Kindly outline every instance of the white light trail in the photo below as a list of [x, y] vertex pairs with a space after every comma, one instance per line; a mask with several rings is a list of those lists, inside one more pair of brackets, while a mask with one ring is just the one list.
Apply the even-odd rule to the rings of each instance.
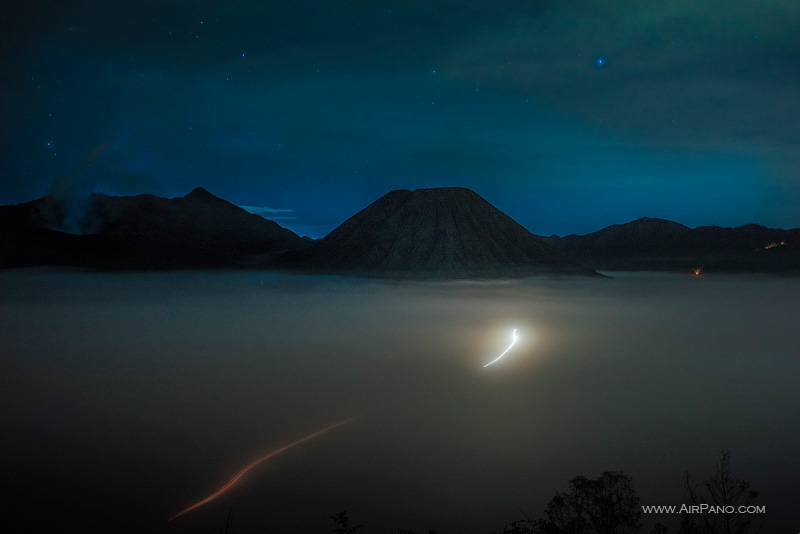
[[516, 329], [514, 329], [512, 333], [512, 341], [508, 348], [504, 351], [496, 358], [483, 366], [485, 368], [491, 365], [499, 360], [508, 353], [517, 341]]

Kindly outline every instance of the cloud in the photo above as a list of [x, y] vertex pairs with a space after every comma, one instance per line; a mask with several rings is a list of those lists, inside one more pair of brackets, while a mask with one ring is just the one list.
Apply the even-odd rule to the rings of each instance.
[[277, 209], [268, 207], [264, 207], [244, 205], [239, 205], [239, 207], [253, 214], [259, 215], [270, 220], [295, 220], [299, 217], [292, 215], [283, 215], [294, 213], [294, 210], [290, 209]]

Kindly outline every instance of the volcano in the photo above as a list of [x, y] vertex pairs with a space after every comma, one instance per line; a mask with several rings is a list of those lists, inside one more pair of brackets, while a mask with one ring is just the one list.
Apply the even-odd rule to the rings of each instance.
[[219, 268], [247, 267], [279, 252], [300, 249], [312, 243], [310, 239], [301, 237], [271, 221], [249, 213], [199, 187], [188, 194], [177, 198], [164, 198], [151, 195], [117, 196], [94, 194], [82, 200], [83, 209], [77, 214], [71, 214], [64, 199], [49, 196], [23, 204], [0, 207], [0, 267], [23, 267], [39, 265], [75, 266], [96, 269], [127, 270]]
[[471, 190], [462, 187], [391, 191], [347, 220], [328, 235], [307, 249], [284, 253], [275, 258], [278, 267], [314, 272], [364, 276], [408, 278], [480, 278], [512, 277], [552, 273], [575, 274], [595, 274], [591, 271], [577, 267], [560, 251], [547, 244]]

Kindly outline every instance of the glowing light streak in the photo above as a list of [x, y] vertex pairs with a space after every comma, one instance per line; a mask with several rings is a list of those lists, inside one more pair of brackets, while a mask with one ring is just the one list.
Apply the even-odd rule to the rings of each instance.
[[277, 449], [255, 460], [240, 471], [229, 481], [216, 491], [207, 497], [188, 507], [179, 512], [168, 521], [171, 521], [183, 515], [212, 501], [226, 492], [239, 482], [244, 475], [261, 463], [287, 450], [319, 436], [334, 429], [357, 419], [357, 415], [333, 424]]
[[499, 360], [508, 353], [517, 341], [516, 329], [514, 329], [512, 333], [512, 341], [508, 348], [504, 351], [496, 358], [483, 366], [485, 368], [491, 365]]

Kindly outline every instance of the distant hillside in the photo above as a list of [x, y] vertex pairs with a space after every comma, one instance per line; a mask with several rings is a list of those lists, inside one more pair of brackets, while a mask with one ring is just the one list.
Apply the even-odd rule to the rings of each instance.
[[275, 258], [279, 267], [311, 271], [374, 276], [424, 278], [500, 277], [545, 273], [595, 274], [589, 270], [577, 268], [560, 252], [548, 245], [475, 193], [465, 188], [435, 188], [429, 189], [392, 191], [350, 218], [324, 238], [305, 250], [283, 254]]
[[[0, 207], [0, 263], [4, 268], [37, 265], [65, 265], [104, 269], [152, 269], [234, 267], [265, 259], [276, 253], [307, 247], [313, 241], [301, 237], [271, 221], [250, 213], [198, 187], [186, 196], [170, 199], [147, 195], [113, 197], [99, 194], [91, 195], [83, 204], [80, 215], [75, 217], [67, 203], [52, 196], [17, 205]], [[80, 233], [69, 233], [61, 231], [67, 227]]]
[[670, 270], [679, 271], [696, 269], [736, 272], [800, 272], [800, 230], [772, 229], [757, 225], [747, 225], [735, 228], [708, 226], [693, 229], [671, 221], [649, 218], [642, 218], [622, 225], [614, 225], [583, 236], [547, 237], [545, 241], [563, 252], [567, 257], [587, 267], [610, 270]]
[[151, 195], [111, 196], [96, 194], [80, 199], [46, 197], [14, 206], [0, 206], [0, 268], [54, 265], [109, 270], [176, 269], [257, 267], [322, 273], [403, 278], [496, 278], [548, 273], [597, 275], [594, 270], [648, 270], [800, 273], [800, 229], [784, 230], [752, 225], [730, 228], [714, 226], [692, 228], [667, 220], [647, 218], [608, 227], [587, 235], [538, 238], [471, 190], [457, 187], [391, 191], [350, 218], [318, 242], [300, 237], [272, 221], [250, 213], [198, 187], [184, 197], [164, 198]]

